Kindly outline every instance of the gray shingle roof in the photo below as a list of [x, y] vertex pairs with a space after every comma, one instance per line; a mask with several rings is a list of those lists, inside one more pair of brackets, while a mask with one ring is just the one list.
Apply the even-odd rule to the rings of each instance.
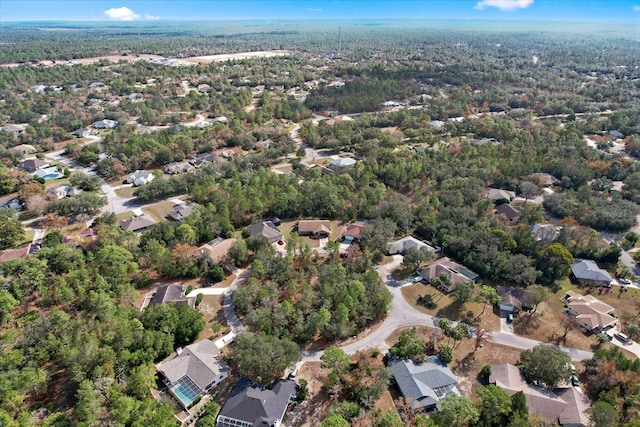
[[221, 409], [219, 416], [251, 423], [255, 426], [272, 426], [277, 420], [281, 420], [288, 406], [290, 399], [296, 392], [296, 386], [294, 382], [289, 380], [279, 380], [271, 390], [258, 387], [251, 387], [246, 383], [240, 383]]
[[189, 298], [185, 296], [183, 296], [184, 288], [183, 286], [173, 284], [169, 284], [160, 287], [153, 296], [150, 301], [150, 304], [182, 303], [187, 303], [190, 307], [194, 308], [196, 298], [194, 297]]
[[571, 269], [575, 277], [579, 280], [585, 280], [592, 281], [605, 282], [609, 283], [613, 280], [607, 271], [599, 268], [597, 264], [593, 260], [577, 259], [576, 258], [575, 263], [571, 265]]
[[251, 237], [261, 235], [265, 236], [270, 242], [274, 242], [278, 240], [282, 239], [282, 234], [271, 221], [264, 221], [250, 225], [247, 229]]
[[224, 362], [217, 360], [216, 356], [221, 352], [211, 340], [203, 340], [199, 342], [185, 347], [183, 351], [171, 360], [158, 365], [158, 369], [172, 384], [187, 375], [201, 390], [206, 390], [207, 386], [222, 373], [228, 373], [228, 368]]

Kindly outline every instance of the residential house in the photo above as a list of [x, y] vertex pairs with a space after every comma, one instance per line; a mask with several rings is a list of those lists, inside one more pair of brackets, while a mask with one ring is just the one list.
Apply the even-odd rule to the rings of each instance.
[[25, 258], [29, 255], [30, 245], [29, 243], [18, 248], [11, 249], [7, 249], [0, 251], [0, 264], [11, 261], [15, 259], [21, 258]]
[[456, 376], [452, 372], [437, 356], [431, 356], [423, 363], [417, 363], [410, 359], [402, 360], [393, 360], [389, 363], [393, 376], [404, 399], [413, 410], [424, 412], [437, 411], [439, 402], [445, 397], [452, 394], [461, 395]]
[[78, 138], [85, 138], [94, 134], [94, 132], [92, 129], [83, 127], [76, 130], [72, 132], [72, 135], [76, 136]]
[[203, 257], [206, 257], [209, 262], [213, 264], [220, 264], [226, 257], [232, 245], [238, 240], [235, 238], [224, 239], [220, 237], [200, 246], [199, 249]]
[[93, 127], [97, 129], [110, 129], [114, 128], [118, 126], [118, 122], [114, 120], [106, 119], [98, 121], [97, 121], [92, 124]]
[[54, 194], [57, 200], [58, 199], [62, 199], [68, 197], [72, 197], [82, 192], [82, 190], [73, 187], [68, 185], [60, 185], [54, 189]]
[[530, 229], [531, 233], [533, 234], [536, 241], [540, 241], [547, 244], [553, 242], [558, 236], [562, 227], [557, 226], [553, 224], [534, 224]]
[[152, 304], [171, 304], [169, 303], [178, 304], [185, 303], [192, 308], [195, 308], [196, 297], [187, 297], [184, 292], [186, 288], [184, 285], [168, 284], [159, 287], [153, 295], [149, 303]]
[[504, 201], [511, 202], [516, 196], [515, 192], [506, 190], [493, 188], [489, 188], [485, 196], [494, 203], [498, 203]]
[[351, 168], [352, 167], [356, 164], [356, 160], [352, 158], [339, 158], [330, 162], [328, 166], [333, 169], [347, 168]]
[[366, 222], [362, 221], [357, 221], [357, 222], [350, 224], [345, 228], [341, 234], [342, 237], [351, 237], [352, 240], [360, 240], [362, 229], [366, 226]]
[[228, 118], [225, 116], [219, 116], [214, 118], [213, 117], [212, 121], [217, 122], [224, 124], [227, 124], [228, 122]]
[[223, 361], [217, 359], [220, 351], [211, 340], [206, 339], [196, 343], [192, 344], [179, 351], [172, 359], [158, 363], [157, 368], [164, 378], [169, 391], [181, 404], [184, 408], [188, 408], [197, 397], [209, 391], [222, 381], [229, 376], [229, 369]]
[[625, 137], [624, 134], [623, 134], [617, 130], [609, 130], [607, 133], [609, 136], [615, 139], [622, 139]]
[[603, 286], [607, 287], [611, 286], [612, 278], [606, 270], [599, 268], [595, 261], [583, 259], [575, 259], [573, 264], [570, 266], [573, 278], [582, 283], [597, 286]]
[[20, 152], [24, 154], [31, 154], [37, 152], [36, 148], [32, 145], [28, 144], [22, 144], [12, 147], [13, 150]]
[[531, 385], [527, 383], [519, 369], [514, 365], [506, 363], [491, 364], [492, 372], [488, 381], [503, 389], [511, 395], [520, 391], [524, 394], [529, 413], [536, 414], [554, 423], [558, 423], [563, 426], [574, 427], [586, 427], [590, 424], [586, 411], [589, 407], [589, 400], [579, 391], [573, 387], [551, 390]]
[[25, 126], [21, 125], [10, 124], [5, 126], [0, 128], [0, 129], [13, 135], [17, 135], [21, 134], [25, 132]]
[[543, 187], [549, 187], [560, 184], [560, 181], [556, 177], [550, 174], [546, 173], [533, 173], [529, 175], [530, 179], [536, 184]]
[[152, 217], [145, 215], [140, 216], [134, 217], [124, 220], [120, 221], [120, 227], [126, 231], [139, 232], [157, 223]]
[[298, 231], [299, 235], [304, 236], [310, 236], [314, 238], [326, 238], [330, 236], [331, 232], [331, 226], [329, 220], [300, 220], [298, 223]]
[[501, 299], [499, 306], [500, 311], [503, 311], [509, 313], [517, 313], [523, 309], [528, 310], [533, 308], [532, 300], [529, 294], [525, 289], [497, 286], [497, 292]]
[[570, 290], [563, 299], [566, 305], [567, 312], [576, 317], [576, 321], [580, 327], [589, 332], [601, 332], [610, 329], [616, 325], [619, 320], [613, 314], [614, 308], [591, 295], [582, 295]]
[[196, 205], [193, 203], [181, 203], [183, 204], [178, 204], [173, 207], [171, 211], [167, 215], [167, 217], [172, 220], [178, 222], [183, 222], [185, 218], [189, 216], [193, 211]]
[[217, 163], [223, 160], [221, 158], [219, 155], [211, 153], [203, 153], [198, 155], [193, 159], [189, 161], [193, 166], [197, 168], [210, 163]]
[[523, 207], [504, 203], [499, 205], [495, 207], [496, 214], [505, 218], [510, 221], [514, 221], [519, 218]]
[[296, 396], [296, 385], [294, 381], [288, 380], [278, 380], [271, 389], [266, 389], [257, 385], [252, 385], [245, 379], [238, 383], [221, 409], [217, 418], [216, 427], [279, 427], [291, 401]]
[[24, 159], [18, 166], [18, 169], [23, 171], [32, 172], [45, 167], [48, 166], [48, 162], [41, 159], [36, 158]]
[[388, 254], [403, 254], [407, 250], [411, 248], [422, 250], [425, 250], [431, 253], [435, 253], [436, 249], [428, 244], [415, 238], [412, 236], [407, 236], [395, 241], [388, 244]]
[[190, 171], [194, 166], [188, 162], [174, 162], [166, 165], [163, 169], [164, 172], [171, 175], [184, 173]]
[[265, 237], [270, 243], [277, 242], [283, 239], [283, 235], [277, 228], [275, 224], [271, 221], [260, 221], [262, 222], [255, 223], [247, 227], [247, 231], [251, 237], [255, 237], [261, 235]]
[[135, 186], [140, 186], [152, 181], [155, 177], [152, 172], [138, 170], [133, 173], [129, 174], [126, 179], [126, 182]]
[[453, 291], [456, 285], [469, 281], [474, 281], [479, 275], [460, 264], [459, 264], [447, 257], [443, 257], [424, 267], [417, 270], [417, 274], [422, 277], [425, 281], [430, 282], [433, 278], [445, 276], [448, 280], [443, 282], [439, 285], [439, 289], [446, 293]]

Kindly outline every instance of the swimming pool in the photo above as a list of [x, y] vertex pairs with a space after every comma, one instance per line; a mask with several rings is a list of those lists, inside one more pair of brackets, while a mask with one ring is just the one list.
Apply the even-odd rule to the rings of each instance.
[[202, 393], [202, 391], [189, 377], [185, 375], [177, 381], [171, 389], [171, 391], [181, 402], [185, 407], [189, 406], [194, 399]]
[[61, 178], [64, 176], [62, 173], [52, 173], [42, 176], [42, 179], [47, 180], [49, 180]]

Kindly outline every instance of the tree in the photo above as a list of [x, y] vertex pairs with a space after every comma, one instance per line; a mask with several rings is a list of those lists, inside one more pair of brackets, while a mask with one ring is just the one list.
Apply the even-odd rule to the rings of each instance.
[[320, 425], [320, 427], [350, 427], [350, 424], [339, 414], [333, 414], [324, 420]]
[[563, 330], [562, 339], [565, 341], [569, 331], [575, 329], [577, 326], [576, 320], [573, 316], [568, 313], [564, 312], [561, 316], [560, 325], [562, 326]]
[[501, 298], [498, 294], [496, 289], [490, 286], [482, 285], [481, 290], [478, 296], [478, 301], [483, 303], [483, 308], [480, 317], [484, 313], [487, 305], [492, 305], [496, 304], [500, 302]]
[[233, 243], [228, 252], [228, 257], [232, 260], [233, 264], [239, 267], [245, 264], [248, 260], [248, 250], [246, 242], [242, 239], [238, 239], [237, 241]]
[[230, 366], [241, 374], [265, 384], [270, 384], [276, 379], [281, 377], [285, 369], [300, 360], [300, 350], [297, 344], [287, 339], [281, 339], [261, 333], [244, 332], [238, 335], [231, 352], [226, 359]]
[[443, 363], [448, 364], [452, 362], [453, 360], [454, 352], [452, 347], [448, 346], [442, 346], [440, 349], [438, 356]]
[[413, 248], [406, 249], [403, 255], [403, 264], [407, 269], [414, 270], [423, 262], [429, 259], [431, 255], [430, 252], [422, 248], [420, 249], [411, 247]]
[[427, 347], [425, 342], [418, 337], [417, 330], [414, 326], [413, 328], [406, 330], [401, 333], [398, 341], [389, 351], [392, 356], [401, 359], [411, 358], [419, 361], [424, 359]]
[[21, 222], [16, 219], [10, 218], [11, 219], [0, 220], [0, 249], [5, 249], [13, 247], [18, 243], [25, 239], [25, 233]]
[[507, 416], [512, 412], [512, 404], [510, 395], [504, 389], [492, 384], [490, 385], [481, 387], [476, 391], [481, 400], [478, 406], [480, 414], [479, 420], [481, 425], [488, 426], [496, 426], [498, 427], [506, 425]]
[[333, 346], [325, 350], [320, 359], [322, 363], [321, 366], [324, 369], [329, 369], [333, 371], [342, 372], [347, 369], [350, 363], [350, 359], [348, 355], [341, 349], [337, 347]]
[[480, 414], [476, 407], [469, 398], [455, 394], [449, 394], [440, 401], [440, 411], [435, 415], [439, 425], [445, 425], [455, 427], [460, 427], [469, 424], [473, 424], [478, 421]]
[[539, 344], [530, 350], [526, 350], [521, 353], [519, 365], [527, 381], [532, 381], [536, 380], [545, 383], [547, 387], [554, 388], [559, 382], [569, 382], [572, 375], [571, 368], [571, 360], [569, 356], [556, 346], [545, 344]]
[[614, 427], [618, 425], [619, 416], [615, 408], [610, 403], [599, 400], [586, 410], [586, 413], [590, 420], [590, 426], [595, 427]]
[[457, 306], [459, 307], [463, 306], [466, 302], [470, 301], [473, 295], [474, 283], [470, 281], [466, 281], [468, 282], [463, 282], [456, 285], [451, 295], [452, 298]]
[[549, 298], [549, 289], [541, 285], [536, 284], [531, 286], [527, 288], [527, 292], [531, 301], [533, 305], [533, 309], [531, 313], [533, 315], [536, 311], [539, 304], [545, 301]]

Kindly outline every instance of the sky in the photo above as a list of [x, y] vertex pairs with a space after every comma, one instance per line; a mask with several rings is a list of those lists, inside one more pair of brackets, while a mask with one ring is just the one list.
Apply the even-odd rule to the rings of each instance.
[[124, 0], [118, 1], [100, 0], [0, 0], [0, 23], [12, 21], [128, 21], [185, 20], [302, 19], [318, 20], [335, 19], [454, 19], [576, 21], [621, 22], [627, 21], [640, 22], [640, 0], [316, 0]]

